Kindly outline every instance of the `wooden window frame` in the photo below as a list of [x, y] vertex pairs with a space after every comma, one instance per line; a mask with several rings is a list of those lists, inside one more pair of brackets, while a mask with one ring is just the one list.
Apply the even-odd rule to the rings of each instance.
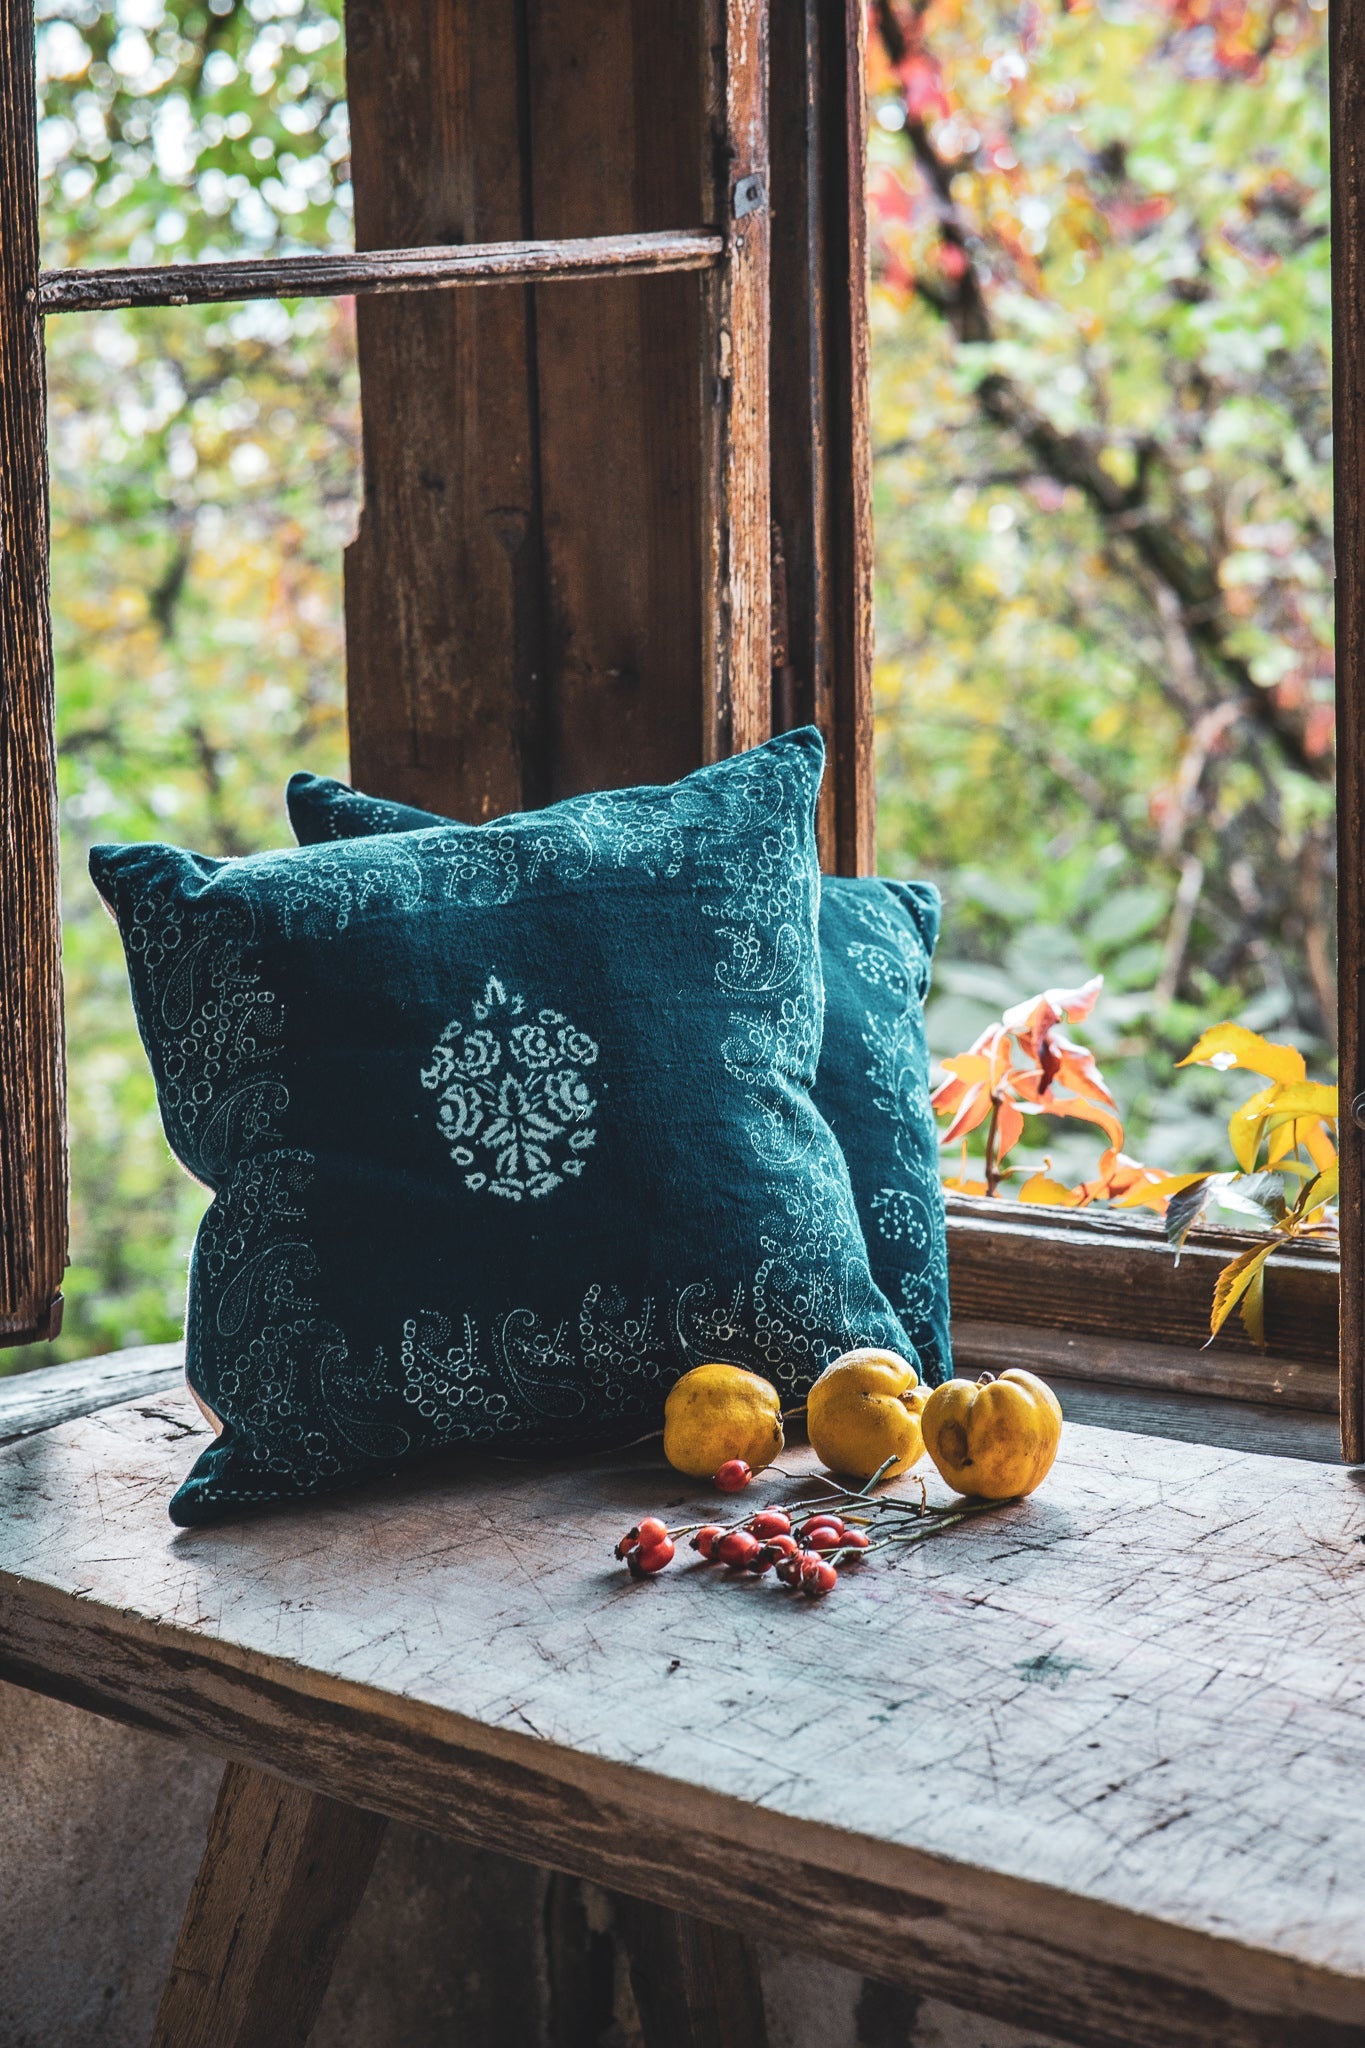
[[[708, 527], [700, 758], [715, 758], [810, 717], [832, 742], [820, 827], [823, 864], [842, 874], [873, 871], [872, 536], [867, 364], [864, 28], [862, 0], [800, 0], [771, 12], [741, 0], [696, 0], [705, 38], [744, 57], [711, 68], [707, 117], [717, 142], [700, 168], [701, 225], [533, 237], [524, 161], [501, 202], [511, 233], [483, 240], [445, 229], [421, 239], [422, 197], [440, 184], [430, 133], [382, 82], [396, 64], [391, 39], [427, 34], [421, 0], [346, 7], [357, 173], [357, 252], [233, 263], [39, 274], [32, 0], [0, 0], [0, 1225], [0, 1344], [55, 1335], [66, 1254], [66, 1179], [45, 437], [44, 318], [98, 306], [181, 304], [263, 296], [357, 293], [366, 423], [380, 355], [396, 339], [442, 361], [452, 333], [476, 331], [455, 304], [495, 298], [456, 287], [497, 284], [532, 342], [541, 285], [591, 291], [585, 280], [702, 271], [706, 300], [697, 331], [722, 337], [724, 359], [705, 363], [699, 403]], [[1149, 1223], [950, 1199], [949, 1236], [958, 1348], [964, 1367], [1010, 1358], [1078, 1376], [1340, 1411], [1343, 1456], [1362, 1459], [1365, 1218], [1355, 1112], [1342, 1119], [1340, 1318], [1335, 1260], [1311, 1247], [1278, 1257], [1268, 1271], [1268, 1351], [1233, 1332], [1200, 1353], [1212, 1274], [1239, 1240], [1203, 1233], [1177, 1268]], [[1346, 1101], [1365, 1107], [1360, 1055], [1365, 781], [1360, 703], [1365, 603], [1360, 561], [1365, 470], [1365, 337], [1345, 309], [1365, 303], [1365, 157], [1348, 115], [1362, 103], [1360, 0], [1332, 0], [1334, 386], [1336, 410], [1341, 1074]], [[543, 691], [544, 641], [532, 634], [498, 758], [471, 755], [467, 734], [489, 728], [489, 703], [463, 704], [467, 730], [402, 752], [405, 732], [442, 700], [417, 651], [393, 709], [391, 632], [366, 593], [394, 570], [367, 434], [365, 515], [346, 567], [353, 771], [375, 792], [479, 817], [558, 795]], [[455, 0], [424, 92], [475, 92], [492, 33], [472, 0]], [[525, 34], [524, 6], [507, 8], [507, 35]], [[735, 195], [752, 178], [762, 197], [746, 212]], [[388, 208], [371, 167], [382, 158], [389, 173]], [[544, 532], [517, 538], [524, 554], [545, 548]], [[631, 765], [623, 755], [604, 770], [619, 781]], [[770, 324], [769, 292], [785, 316]]]

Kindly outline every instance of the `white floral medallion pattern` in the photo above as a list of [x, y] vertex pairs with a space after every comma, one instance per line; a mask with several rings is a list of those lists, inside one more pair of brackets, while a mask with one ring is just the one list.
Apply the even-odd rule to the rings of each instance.
[[523, 993], [510, 992], [498, 976], [491, 974], [469, 1020], [454, 1019], [446, 1026], [421, 1077], [422, 1085], [438, 1095], [438, 1125], [468, 1189], [515, 1201], [546, 1196], [566, 1180], [579, 1177], [596, 1138], [594, 1118], [598, 1106], [588, 1076], [598, 1059], [599, 1046], [560, 1012], [546, 1007], [532, 1012]]

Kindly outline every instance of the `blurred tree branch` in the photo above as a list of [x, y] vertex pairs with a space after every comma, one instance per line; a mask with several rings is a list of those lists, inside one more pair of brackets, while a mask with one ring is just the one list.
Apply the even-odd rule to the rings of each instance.
[[[1206, 545], [1174, 512], [1158, 510], [1151, 500], [1152, 477], [1160, 465], [1159, 450], [1150, 439], [1138, 442], [1132, 482], [1121, 483], [1104, 461], [1105, 447], [1087, 435], [1058, 427], [1015, 378], [995, 367], [975, 382], [974, 394], [983, 417], [1024, 444], [1041, 472], [1061, 487], [1077, 489], [1113, 539], [1127, 544], [1138, 562], [1178, 606], [1182, 630], [1190, 646], [1233, 688], [1251, 718], [1267, 733], [1289, 766], [1318, 782], [1334, 777], [1334, 753], [1310, 734], [1311, 706], [1289, 703], [1257, 683], [1250, 666], [1234, 644], [1235, 628], [1224, 603], [1220, 572], [1226, 551]], [[989, 343], [996, 338], [974, 236], [953, 197], [955, 168], [936, 147], [927, 119], [906, 94], [903, 134], [936, 205], [941, 242], [952, 255], [940, 278], [914, 277], [914, 288], [965, 345]], [[903, 14], [894, 0], [872, 0], [877, 30], [891, 68], [901, 74], [915, 55], [930, 0], [916, 0]], [[1112, 177], [1125, 176], [1121, 145], [1114, 144]], [[1266, 32], [1273, 47], [1277, 9]]]

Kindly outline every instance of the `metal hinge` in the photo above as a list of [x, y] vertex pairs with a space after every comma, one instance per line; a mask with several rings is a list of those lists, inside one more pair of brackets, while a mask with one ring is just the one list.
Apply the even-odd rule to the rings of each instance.
[[766, 203], [766, 191], [764, 179], [761, 175], [754, 174], [741, 179], [735, 185], [733, 195], [733, 214], [736, 219], [762, 209]]

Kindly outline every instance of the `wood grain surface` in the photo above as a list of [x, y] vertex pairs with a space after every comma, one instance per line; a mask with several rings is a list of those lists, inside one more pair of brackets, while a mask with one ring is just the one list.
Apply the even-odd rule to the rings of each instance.
[[822, 864], [831, 872], [866, 873], [875, 867], [875, 797], [872, 768], [871, 486], [867, 410], [867, 290], [863, 195], [865, 166], [860, 0], [804, 0], [770, 12], [770, 88], [772, 207], [771, 247], [772, 301], [771, 371], [773, 520], [782, 544], [786, 682], [775, 681], [774, 729], [814, 721], [831, 745], [831, 764], [821, 795], [819, 823]]
[[45, 378], [41, 326], [35, 299], [38, 265], [38, 207], [32, 0], [0, 0], [0, 1346], [47, 1337], [67, 1258], [65, 1084], [60, 965], [56, 784], [48, 581], [48, 499]]
[[707, 515], [710, 568], [704, 663], [712, 682], [711, 717], [705, 739], [708, 760], [745, 750], [770, 736], [772, 716], [772, 576], [770, 442], [770, 361], [771, 315], [769, 259], [772, 196], [768, 132], [768, 7], [765, 0], [722, 0], [718, 71], [710, 85], [719, 145], [713, 203], [726, 223], [727, 251], [709, 292], [704, 382], [710, 419], [711, 473]]
[[184, 1345], [177, 1342], [159, 1345], [131, 1347], [119, 1352], [0, 1378], [0, 1444], [53, 1427], [58, 1423], [142, 1396], [173, 1390], [183, 1383]]
[[215, 1531], [172, 1532], [164, 1504], [205, 1436], [197, 1411], [180, 1396], [106, 1411], [0, 1450], [0, 1675], [266, 1766], [311, 1789], [602, 1881], [615, 1889], [812, 1947], [870, 1973], [1099, 2048], [1358, 2048], [1365, 2039], [1365, 1843], [1355, 1822], [1355, 1787], [1365, 1766], [1365, 1497], [1347, 1472], [1072, 1425], [1041, 1494], [901, 1557], [847, 1573], [827, 1603], [810, 1607], [768, 1583], [720, 1584], [700, 1565], [636, 1587], [608, 1555], [617, 1531], [648, 1508], [712, 1511], [662, 1468], [618, 1458], [575, 1469], [498, 1464], [433, 1470], [359, 1495]]
[[[351, 777], [372, 793], [475, 821], [549, 800], [549, 725], [535, 392], [534, 293], [520, 289], [369, 297], [356, 302], [357, 342], [362, 405], [363, 499], [359, 529], [344, 562]], [[524, 149], [524, 4], [485, 8], [466, 0], [432, 8], [425, 0], [347, 0], [347, 76], [358, 247], [362, 250], [512, 241], [532, 235], [529, 170]]]
[[270, 298], [379, 294], [510, 283], [585, 280], [629, 274], [658, 275], [707, 269], [718, 261], [725, 247], [721, 236], [700, 228], [668, 232], [361, 252], [340, 251], [284, 257], [139, 267], [68, 269], [40, 274], [37, 301], [43, 315], [131, 307], [161, 307]]
[[[873, 695], [875, 537], [873, 523], [869, 312], [870, 264], [867, 224], [866, 10], [859, 0], [824, 0], [823, 71], [839, 85], [822, 93], [821, 118], [828, 136], [824, 154], [831, 168], [828, 186], [831, 309], [829, 313], [834, 400], [830, 417], [833, 492], [830, 510], [842, 564], [837, 586], [839, 664], [834, 681], [840, 738], [836, 769], [839, 814], [839, 873], [875, 873], [876, 861]], [[840, 26], [843, 32], [843, 62], [837, 58]]]
[[[357, 308], [365, 456], [362, 528], [347, 557], [346, 593], [352, 773], [366, 789], [475, 821], [591, 788], [670, 780], [701, 763], [716, 688], [704, 665], [702, 303], [707, 281], [683, 275], [585, 281], [572, 287], [363, 299]], [[714, 200], [704, 88], [704, 9], [636, 0], [517, 0], [503, 8], [351, 0], [346, 17], [358, 241], [366, 249], [524, 238], [645, 237], [697, 222], [697, 249], [725, 242], [725, 216]]]
[[[1177, 1263], [1156, 1220], [1096, 1211], [1051, 1209], [948, 1195], [949, 1278], [954, 1314], [965, 1321], [998, 1323], [1199, 1351], [1208, 1341], [1210, 1310], [1217, 1273], [1253, 1240], [1235, 1233], [1201, 1232], [1190, 1237]], [[1338, 1353], [1338, 1263], [1329, 1248], [1305, 1244], [1277, 1254], [1266, 1269], [1266, 1355], [1259, 1352], [1236, 1316], [1230, 1320], [1206, 1354], [1211, 1376], [1234, 1358], [1241, 1366], [1266, 1357], [1334, 1370]]]
[[[552, 796], [673, 779], [700, 764], [710, 683], [703, 673], [702, 610], [703, 551], [702, 284], [693, 276], [622, 281], [535, 295], [538, 435], [543, 524]], [[527, 119], [535, 229], [539, 235], [640, 230], [724, 217], [712, 212], [704, 179], [703, 8], [646, 0], [560, 0], [534, 9], [528, 51]]]
[[645, 2048], [768, 2048], [761, 1978], [753, 1946], [737, 1928], [712, 1923], [641, 1900], [619, 1895], [613, 1901], [614, 1919], [626, 1952]]
[[211, 1818], [204, 1854], [189, 1900], [153, 2032], [152, 2048], [305, 2048], [345, 1935], [363, 1894], [386, 1826], [382, 1818], [236, 1764], [228, 1764]]
[[1245, 1351], [1191, 1348], [1124, 1337], [1121, 1322], [1102, 1334], [1077, 1332], [1026, 1323], [977, 1321], [957, 1316], [951, 1325], [955, 1371], [959, 1377], [1020, 1366], [1048, 1378], [1054, 1373], [1108, 1385], [1197, 1394], [1226, 1401], [1266, 1404], [1318, 1415], [1337, 1415], [1338, 1377], [1334, 1363], [1286, 1357], [1249, 1348]]
[[1365, 0], [1336, 0], [1329, 17], [1332, 119], [1333, 436], [1335, 488], [1339, 1028], [1342, 1290], [1340, 1365], [1343, 1456], [1352, 1463], [1365, 1459], [1365, 1151], [1352, 1108], [1365, 1092], [1362, 1034], [1365, 1021], [1365, 322], [1365, 144], [1359, 113], [1365, 96]]

